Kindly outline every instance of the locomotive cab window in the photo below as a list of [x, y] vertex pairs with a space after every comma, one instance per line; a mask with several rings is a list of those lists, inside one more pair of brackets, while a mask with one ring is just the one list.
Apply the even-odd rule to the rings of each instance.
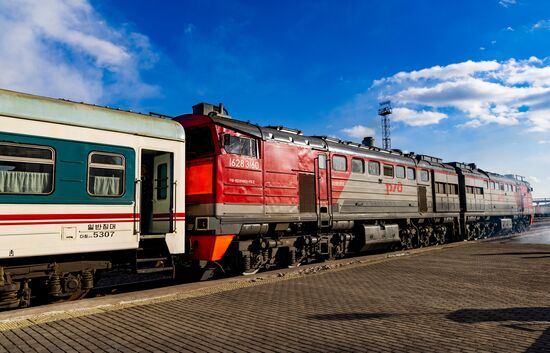
[[255, 140], [251, 138], [244, 137], [234, 136], [227, 134], [223, 134], [223, 143], [225, 151], [230, 154], [235, 154], [239, 155], [252, 157], [257, 158], [257, 145]]
[[368, 171], [370, 175], [380, 175], [380, 162], [370, 161], [368, 163]]
[[0, 194], [22, 194], [45, 195], [52, 193], [53, 189], [55, 156], [54, 150], [50, 147], [31, 145], [26, 145], [11, 143], [0, 143]]
[[384, 165], [383, 168], [383, 172], [384, 176], [390, 177], [393, 178], [394, 174], [394, 170], [393, 166], [388, 165]]
[[342, 156], [334, 156], [332, 161], [333, 165], [333, 170], [338, 171], [346, 171], [347, 169], [347, 162], [346, 157]]
[[118, 197], [123, 195], [125, 187], [124, 183], [125, 169], [125, 159], [123, 155], [119, 154], [96, 152], [91, 152], [88, 161], [88, 193], [93, 196], [112, 197]]
[[355, 173], [364, 174], [365, 170], [365, 168], [363, 160], [357, 159], [353, 158], [355, 159], [352, 159], [352, 173]]

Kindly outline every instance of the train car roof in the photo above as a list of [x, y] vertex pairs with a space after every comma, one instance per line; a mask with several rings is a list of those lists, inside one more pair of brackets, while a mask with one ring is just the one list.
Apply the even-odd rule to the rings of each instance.
[[481, 175], [485, 178], [491, 181], [496, 181], [510, 183], [517, 183], [515, 184], [524, 183], [530, 185], [526, 178], [522, 176], [511, 174], [502, 175], [500, 174], [484, 170], [479, 168], [473, 163], [468, 164], [459, 162], [450, 162], [448, 164], [453, 166], [462, 170], [463, 174], [476, 175]]
[[176, 122], [139, 113], [99, 106], [95, 105], [45, 97], [7, 90], [0, 89], [0, 115], [38, 121], [83, 127], [118, 132], [143, 136], [180, 141], [185, 141], [185, 135], [183, 127]]

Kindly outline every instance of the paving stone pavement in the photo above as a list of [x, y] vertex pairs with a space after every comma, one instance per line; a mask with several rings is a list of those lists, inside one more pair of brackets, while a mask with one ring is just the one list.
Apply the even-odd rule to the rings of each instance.
[[379, 263], [361, 265], [192, 298], [138, 306], [70, 319], [49, 322], [0, 332], [0, 351], [7, 352], [181, 352], [188, 351], [231, 352], [247, 351], [262, 352], [335, 352], [348, 351], [371, 352], [550, 352], [550, 245], [502, 243], [482, 243], [428, 252], [415, 256], [398, 257]]

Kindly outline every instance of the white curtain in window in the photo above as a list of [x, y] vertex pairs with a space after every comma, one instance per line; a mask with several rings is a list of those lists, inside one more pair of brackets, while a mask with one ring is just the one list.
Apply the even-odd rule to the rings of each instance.
[[93, 191], [94, 195], [120, 195], [120, 178], [116, 177], [95, 176], [94, 179]]
[[13, 171], [0, 171], [0, 193], [18, 193], [39, 194], [51, 192], [50, 185], [50, 180], [51, 176], [50, 173], [31, 172]]

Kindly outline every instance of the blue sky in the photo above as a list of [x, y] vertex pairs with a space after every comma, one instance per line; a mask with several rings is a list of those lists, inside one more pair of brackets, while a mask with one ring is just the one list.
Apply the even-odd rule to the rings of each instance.
[[301, 129], [307, 134], [332, 135], [359, 142], [365, 134], [374, 134], [381, 141], [376, 109], [380, 99], [391, 99], [394, 105], [392, 147], [439, 156], [449, 161], [475, 162], [482, 168], [502, 173], [518, 173], [529, 177], [538, 196], [550, 196], [550, 6], [548, 1], [513, 0], [447, 1], [174, 1], [170, 2], [86, 0], [0, 0], [0, 87], [147, 112], [152, 111], [173, 115], [189, 112], [192, 105], [200, 101], [224, 103], [236, 118], [262, 124], [281, 124]]

